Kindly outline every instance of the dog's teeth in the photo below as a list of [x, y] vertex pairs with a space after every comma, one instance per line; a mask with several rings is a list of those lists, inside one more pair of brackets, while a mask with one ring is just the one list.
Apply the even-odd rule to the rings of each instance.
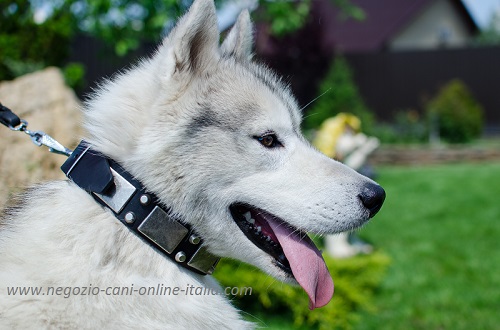
[[266, 236], [266, 239], [269, 243], [271, 240], [272, 239], [268, 236]]
[[257, 232], [260, 233], [261, 231], [261, 226], [257, 226]]
[[245, 212], [243, 215], [245, 217], [246, 221], [249, 221], [250, 223], [251, 215], [250, 211]]
[[255, 222], [255, 219], [251, 218], [246, 220], [248, 221], [248, 222], [252, 224], [256, 223]]

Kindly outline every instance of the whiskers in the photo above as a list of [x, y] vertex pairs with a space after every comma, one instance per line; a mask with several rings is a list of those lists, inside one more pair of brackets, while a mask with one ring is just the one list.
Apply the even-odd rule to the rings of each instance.
[[[306, 108], [317, 100], [321, 97], [323, 96], [331, 90], [331, 87], [324, 92], [309, 102], [304, 106], [301, 108], [300, 109], [301, 112], [306, 109]], [[308, 116], [313, 115], [315, 114], [311, 114]]]

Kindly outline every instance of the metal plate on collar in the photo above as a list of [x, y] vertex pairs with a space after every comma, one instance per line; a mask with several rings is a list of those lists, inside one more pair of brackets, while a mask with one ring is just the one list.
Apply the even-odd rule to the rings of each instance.
[[153, 210], [146, 218], [137, 229], [143, 234], [157, 244], [162, 249], [171, 254], [188, 233], [188, 229], [174, 219], [170, 218], [168, 214], [157, 205]]
[[109, 189], [110, 191], [106, 195], [95, 193], [94, 194], [116, 213], [120, 213], [123, 208], [133, 195], [137, 189], [119, 174], [111, 168], [112, 173], [114, 182], [114, 186]]
[[204, 273], [208, 274], [212, 274], [220, 258], [219, 258], [208, 252], [204, 246], [201, 246], [187, 263], [190, 266]]

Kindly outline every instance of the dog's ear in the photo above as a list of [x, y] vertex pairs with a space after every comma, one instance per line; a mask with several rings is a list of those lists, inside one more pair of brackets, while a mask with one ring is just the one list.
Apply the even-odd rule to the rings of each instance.
[[223, 56], [233, 56], [240, 60], [246, 61], [251, 59], [252, 55], [253, 35], [253, 28], [248, 10], [243, 10], [239, 16], [235, 24], [227, 36], [221, 47], [221, 49]]
[[201, 72], [211, 64], [218, 56], [219, 34], [215, 6], [213, 0], [195, 0], [188, 11], [179, 21], [168, 37], [164, 40], [160, 53], [166, 50], [169, 56], [173, 56], [175, 68], [175, 72], [184, 72], [189, 70], [191, 72]]

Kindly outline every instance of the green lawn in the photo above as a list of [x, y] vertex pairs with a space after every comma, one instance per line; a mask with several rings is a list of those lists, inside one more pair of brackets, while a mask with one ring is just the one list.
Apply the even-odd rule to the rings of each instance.
[[454, 329], [500, 329], [500, 164], [460, 164], [426, 167], [389, 167], [379, 169], [379, 181], [387, 191], [386, 203], [379, 214], [361, 232], [361, 236], [389, 255], [393, 260], [375, 300], [378, 310], [375, 314], [364, 314], [355, 329]]

